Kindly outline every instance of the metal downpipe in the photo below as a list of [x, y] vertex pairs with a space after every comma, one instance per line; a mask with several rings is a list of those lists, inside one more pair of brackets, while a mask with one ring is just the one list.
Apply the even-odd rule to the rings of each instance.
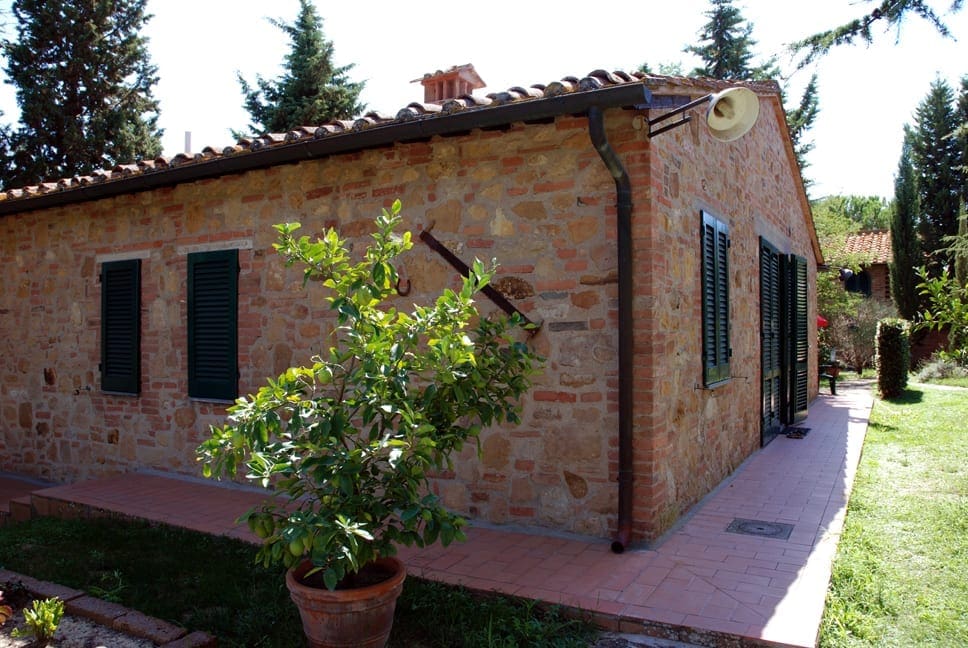
[[632, 392], [633, 348], [632, 326], [633, 278], [631, 227], [632, 202], [631, 197], [631, 184], [627, 171], [609, 142], [605, 132], [603, 112], [597, 105], [588, 108], [589, 135], [592, 143], [615, 182], [617, 201], [618, 303], [618, 380], [619, 421], [618, 426], [619, 458], [618, 473], [618, 510], [617, 531], [611, 546], [612, 552], [621, 553], [630, 542], [632, 533], [633, 503]]

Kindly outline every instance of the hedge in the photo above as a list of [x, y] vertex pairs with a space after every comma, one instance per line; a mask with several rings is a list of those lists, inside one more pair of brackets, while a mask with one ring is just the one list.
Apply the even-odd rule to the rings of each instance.
[[878, 374], [878, 387], [882, 398], [895, 398], [901, 395], [906, 387], [910, 364], [909, 324], [906, 320], [895, 318], [888, 318], [878, 322], [876, 337], [876, 356], [875, 360]]

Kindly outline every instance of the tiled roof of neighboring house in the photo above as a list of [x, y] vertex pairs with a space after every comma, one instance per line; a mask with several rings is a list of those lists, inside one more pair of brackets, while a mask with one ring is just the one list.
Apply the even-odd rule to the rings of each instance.
[[889, 230], [869, 230], [847, 236], [845, 250], [849, 253], [861, 253], [870, 254], [872, 258], [871, 264], [887, 264], [892, 262], [893, 258], [892, 253], [891, 236]]
[[[591, 103], [605, 107], [622, 105], [648, 108], [650, 92], [661, 91], [676, 95], [715, 92], [736, 84], [709, 79], [698, 79], [595, 70], [584, 77], [566, 77], [550, 83], [525, 87], [517, 86], [484, 96], [466, 95], [438, 104], [413, 102], [401, 109], [394, 116], [372, 111], [354, 120], [335, 121], [317, 126], [304, 126], [286, 133], [271, 133], [260, 137], [244, 138], [227, 147], [205, 147], [200, 153], [175, 155], [119, 165], [84, 176], [52, 180], [36, 185], [0, 192], [0, 215], [96, 199], [127, 192], [140, 191], [281, 164], [444, 134], [462, 132], [475, 127], [492, 127], [517, 121], [538, 120], [561, 114], [584, 112]], [[745, 83], [748, 88], [769, 96], [778, 97], [778, 85], [772, 81]]]

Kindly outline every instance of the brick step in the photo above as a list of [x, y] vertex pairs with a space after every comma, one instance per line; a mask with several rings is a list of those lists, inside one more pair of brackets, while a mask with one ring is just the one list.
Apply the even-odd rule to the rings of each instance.
[[26, 495], [9, 500], [9, 513], [10, 521], [17, 522], [27, 521], [33, 517], [33, 512], [30, 495]]
[[96, 517], [103, 517], [105, 512], [88, 505], [65, 500], [47, 495], [42, 491], [30, 494], [30, 501], [33, 517], [53, 517], [63, 519], [72, 519]]

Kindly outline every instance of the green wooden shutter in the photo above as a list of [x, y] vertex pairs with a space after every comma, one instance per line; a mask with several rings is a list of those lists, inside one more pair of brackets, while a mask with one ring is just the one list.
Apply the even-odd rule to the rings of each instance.
[[136, 395], [140, 392], [140, 258], [103, 263], [101, 273], [101, 387], [102, 391]]
[[806, 418], [808, 406], [808, 362], [809, 358], [808, 333], [808, 303], [807, 266], [804, 258], [791, 254], [791, 273], [792, 291], [795, 295], [795, 307], [792, 313], [793, 351], [793, 376], [791, 397], [792, 411], [792, 423]]
[[237, 397], [238, 385], [238, 251], [234, 249], [188, 254], [188, 377], [190, 397], [220, 400], [233, 400]]
[[781, 369], [782, 365], [781, 357], [780, 255], [777, 249], [761, 237], [760, 242], [760, 302], [761, 324], [761, 412], [762, 416], [761, 429], [761, 444], [765, 445], [774, 438], [781, 428]]
[[783, 413], [783, 422], [791, 425], [806, 418], [808, 403], [808, 363], [807, 296], [807, 270], [805, 258], [790, 254], [781, 256], [781, 274], [783, 285], [783, 334], [784, 340], [782, 377]]
[[729, 363], [731, 352], [729, 341], [729, 286], [728, 253], [729, 244], [728, 225], [703, 211], [702, 216], [702, 279], [703, 379], [706, 386], [726, 381], [730, 375]]

